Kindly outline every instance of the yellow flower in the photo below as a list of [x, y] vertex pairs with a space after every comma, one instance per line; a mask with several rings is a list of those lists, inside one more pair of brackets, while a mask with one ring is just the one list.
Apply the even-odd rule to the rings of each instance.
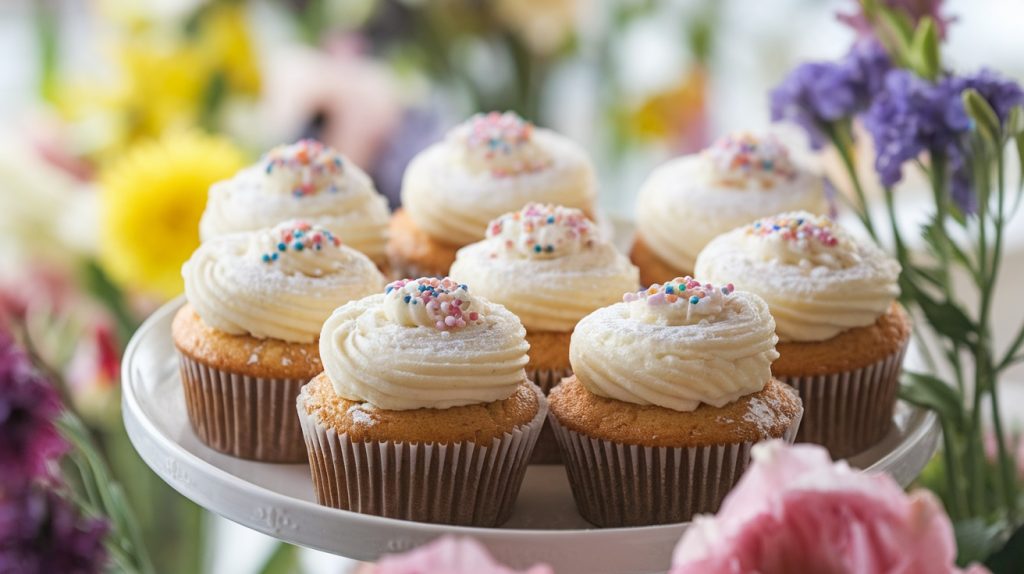
[[677, 137], [686, 132], [702, 116], [706, 104], [707, 76], [703, 69], [698, 66], [693, 68], [674, 85], [664, 91], [654, 94], [645, 101], [631, 114], [630, 125], [635, 134], [644, 139], [665, 139]]
[[150, 140], [135, 145], [100, 172], [100, 223], [99, 256], [101, 264], [112, 280], [123, 287], [167, 298], [177, 295], [182, 289], [181, 266], [199, 244], [198, 225], [206, 200], [208, 188], [212, 183], [231, 176], [244, 165], [243, 153], [227, 140], [193, 131], [171, 133], [158, 140]]

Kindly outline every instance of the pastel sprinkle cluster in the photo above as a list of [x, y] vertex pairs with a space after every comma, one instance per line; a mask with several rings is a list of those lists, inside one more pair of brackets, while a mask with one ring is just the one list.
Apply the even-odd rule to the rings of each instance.
[[434, 321], [435, 328], [442, 331], [459, 329], [481, 320], [478, 312], [469, 310], [471, 303], [468, 293], [468, 286], [447, 278], [440, 279], [432, 277], [428, 278], [396, 280], [385, 287], [385, 294], [389, 295], [398, 290], [400, 295], [405, 292], [401, 299], [406, 305], [422, 306]]
[[822, 217], [782, 216], [765, 217], [747, 226], [746, 234], [764, 237], [778, 237], [784, 241], [794, 243], [808, 241], [815, 241], [826, 247], [835, 247], [839, 242], [833, 231], [833, 224], [830, 219]]
[[506, 214], [490, 222], [486, 233], [487, 239], [504, 238], [503, 247], [510, 251], [521, 249], [538, 254], [557, 255], [559, 251], [568, 251], [581, 245], [591, 245], [594, 241], [593, 224], [580, 210], [551, 204], [529, 203], [520, 210]]
[[534, 125], [512, 112], [491, 112], [486, 114], [476, 114], [467, 121], [468, 131], [466, 138], [466, 145], [472, 152], [482, 155], [485, 160], [494, 163], [490, 171], [494, 177], [506, 177], [527, 172], [537, 171], [547, 166], [550, 162], [544, 158], [530, 157], [536, 154], [523, 153], [525, 147], [531, 143]]
[[301, 220], [276, 227], [273, 231], [278, 234], [276, 247], [276, 251], [266, 252], [261, 255], [262, 262], [271, 263], [279, 259], [280, 254], [290, 250], [295, 252], [310, 251], [321, 251], [325, 245], [336, 247], [341, 247], [340, 239], [324, 228]]
[[736, 290], [732, 283], [716, 289], [711, 283], [702, 283], [689, 276], [677, 278], [663, 284], [653, 284], [649, 288], [634, 292], [626, 293], [623, 297], [623, 301], [629, 303], [644, 300], [649, 306], [657, 306], [684, 303], [696, 306], [709, 301], [720, 293], [723, 297], [730, 295]]
[[790, 159], [788, 150], [776, 137], [769, 135], [761, 138], [749, 133], [730, 134], [715, 142], [706, 152], [712, 160], [720, 182], [726, 185], [744, 187], [751, 179], [759, 182], [763, 188], [771, 188], [777, 180], [793, 180], [797, 174], [797, 169]]
[[297, 176], [291, 190], [292, 195], [297, 198], [305, 197], [317, 194], [323, 190], [333, 193], [337, 192], [338, 188], [334, 181], [335, 176], [342, 174], [344, 169], [344, 158], [335, 150], [314, 139], [303, 139], [294, 144], [278, 146], [267, 152], [263, 159], [266, 174], [271, 175], [280, 170], [287, 170], [289, 174]]

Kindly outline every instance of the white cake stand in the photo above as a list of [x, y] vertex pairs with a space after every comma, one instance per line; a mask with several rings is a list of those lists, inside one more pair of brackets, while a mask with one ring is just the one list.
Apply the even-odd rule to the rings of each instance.
[[[545, 561], [561, 573], [663, 573], [668, 567], [672, 550], [686, 523], [636, 528], [594, 529], [577, 514], [565, 475], [561, 466], [536, 466], [529, 468], [511, 520], [503, 528], [472, 528], [427, 524], [368, 516], [321, 506], [315, 502], [311, 477], [307, 465], [280, 465], [241, 460], [213, 451], [199, 442], [188, 423], [170, 332], [172, 316], [184, 301], [180, 299], [163, 306], [142, 325], [129, 344], [123, 362], [123, 417], [130, 439], [144, 461], [171, 486], [196, 503], [235, 522], [287, 542], [360, 560], [372, 560], [383, 554], [407, 550], [444, 534], [469, 535], [482, 541], [500, 561], [518, 568]], [[875, 472], [887, 472], [905, 486], [915, 478], [935, 451], [939, 434], [935, 415], [900, 403], [894, 414], [894, 428], [882, 443], [850, 460], [851, 464]]]

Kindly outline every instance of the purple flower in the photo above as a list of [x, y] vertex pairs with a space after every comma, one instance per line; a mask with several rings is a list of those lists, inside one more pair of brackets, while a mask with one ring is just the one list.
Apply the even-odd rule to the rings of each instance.
[[[950, 24], [954, 22], [957, 18], [945, 16], [941, 13], [944, 0], [884, 0], [880, 3], [889, 9], [906, 14], [915, 26], [924, 17], [929, 17], [935, 22], [940, 40], [945, 38]], [[875, 31], [863, 11], [859, 9], [856, 13], [838, 13], [837, 18], [854, 29], [862, 37], [874, 37]], [[862, 5], [857, 2], [858, 8]]]
[[61, 407], [55, 388], [36, 371], [23, 351], [18, 348], [7, 333], [0, 331], [0, 438], [0, 492], [11, 492], [20, 488], [36, 478], [47, 475], [47, 462], [63, 454], [67, 446], [54, 424], [54, 418], [59, 414]]
[[773, 121], [788, 120], [800, 125], [808, 134], [812, 147], [819, 149], [827, 142], [823, 130], [828, 124], [851, 117], [868, 107], [873, 94], [881, 88], [884, 76], [891, 68], [890, 60], [882, 47], [876, 42], [868, 40], [855, 44], [845, 57], [837, 62], [813, 62], [802, 64], [792, 71], [771, 93], [771, 113]]
[[943, 76], [933, 84], [905, 70], [894, 70], [887, 74], [883, 88], [864, 116], [864, 125], [874, 139], [876, 151], [875, 167], [882, 183], [888, 187], [902, 180], [902, 165], [927, 151], [934, 157], [940, 154], [946, 158], [952, 199], [964, 212], [972, 212], [976, 206], [966, 154], [966, 136], [972, 128], [971, 122], [963, 106], [961, 97], [965, 89], [974, 88], [993, 108], [1001, 121], [1005, 121], [1012, 107], [1024, 101], [1024, 93], [1018, 85], [986, 70], [972, 76]]
[[0, 573], [40, 574], [45, 573], [90, 574], [103, 571], [107, 557], [103, 543], [108, 527], [106, 521], [82, 517], [73, 505], [53, 491], [36, 485], [24, 489], [12, 496], [10, 492], [0, 496]]

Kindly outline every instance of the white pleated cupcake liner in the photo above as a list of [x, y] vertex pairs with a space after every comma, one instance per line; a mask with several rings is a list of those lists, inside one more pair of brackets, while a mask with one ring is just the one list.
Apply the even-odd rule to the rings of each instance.
[[[561, 454], [550, 423], [545, 421], [529, 464], [562, 464]], [[527, 378], [537, 384], [546, 396], [562, 379], [572, 375], [572, 369], [567, 368], [563, 369], [527, 369]]]
[[897, 398], [902, 364], [907, 346], [905, 342], [900, 348], [888, 356], [863, 368], [832, 374], [801, 377], [775, 377], [797, 390], [803, 402], [805, 415], [795, 441], [824, 445], [836, 460], [860, 453], [883, 439], [891, 428], [893, 412]]
[[[751, 447], [757, 442], [748, 442], [692, 447], [652, 447], [626, 444], [588, 436], [562, 426], [553, 413], [548, 416], [560, 447], [577, 508], [584, 519], [599, 527], [641, 526], [685, 522], [697, 514], [716, 512], [725, 497], [749, 465]], [[800, 422], [799, 416], [780, 438], [789, 443], [794, 442]]]
[[218, 451], [237, 457], [265, 462], [286, 463], [299, 463], [306, 461], [306, 452], [299, 422], [294, 415], [294, 405], [301, 388], [309, 380], [255, 377], [216, 369], [179, 353], [179, 362], [188, 415], [192, 428], [201, 442]]
[[367, 514], [422, 522], [489, 527], [499, 526], [509, 518], [533, 450], [548, 410], [546, 397], [535, 387], [540, 404], [537, 415], [528, 423], [521, 425], [483, 447], [471, 441], [447, 444], [380, 441], [353, 442], [346, 433], [340, 434], [321, 425], [315, 416], [307, 414], [305, 404], [306, 394], [301, 392], [293, 407], [297, 409], [308, 452], [317, 501], [322, 505]]

